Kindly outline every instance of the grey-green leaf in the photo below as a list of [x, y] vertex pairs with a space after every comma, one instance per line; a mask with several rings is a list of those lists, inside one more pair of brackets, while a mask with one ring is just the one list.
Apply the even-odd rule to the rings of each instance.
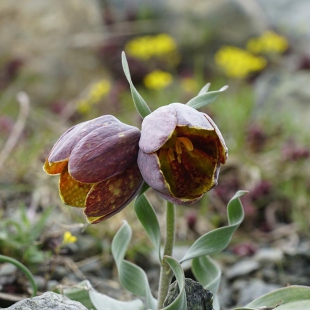
[[[195, 109], [197, 109], [201, 108], [206, 105], [214, 101], [216, 98], [220, 93], [225, 91], [228, 87], [226, 84], [225, 86], [220, 89], [221, 90], [209, 92], [205, 92], [205, 91], [204, 87], [197, 96], [193, 98], [185, 104]], [[206, 87], [208, 84], [205, 86]]]
[[192, 261], [192, 270], [195, 277], [197, 281], [201, 283], [204, 287], [204, 288], [210, 290], [215, 296], [217, 293], [219, 288], [221, 276], [221, 270], [217, 263], [208, 256], [200, 256], [202, 257], [194, 258]]
[[125, 301], [119, 301], [112, 298], [106, 295], [100, 293], [93, 289], [89, 291], [90, 300], [97, 310], [146, 310], [142, 301], [138, 299], [131, 301], [123, 302]]
[[152, 242], [158, 254], [158, 257], [160, 263], [162, 261], [160, 252], [161, 238], [159, 223], [155, 212], [151, 204], [147, 198], [143, 193], [142, 195], [138, 196], [135, 202], [134, 206], [136, 214]]
[[310, 309], [310, 287], [306, 286], [291, 286], [282, 288], [262, 296], [256, 299], [250, 303], [244, 308], [237, 308], [233, 310], [243, 310], [247, 309], [256, 310], [270, 310], [275, 308], [275, 306], [277, 310], [303, 310]]
[[199, 96], [207, 93], [211, 85], [210, 83], [207, 83], [199, 92], [197, 96]]
[[129, 68], [126, 56], [124, 50], [122, 53], [122, 64], [123, 70], [127, 79], [129, 83], [133, 100], [136, 108], [141, 117], [143, 118], [152, 112], [145, 101], [139, 93], [134, 86], [132, 82]]
[[179, 294], [175, 300], [168, 306], [162, 309], [165, 310], [178, 310], [182, 309], [183, 310], [187, 310], [187, 302], [185, 290], [185, 278], [183, 270], [180, 264], [173, 258], [169, 256], [165, 256], [164, 258], [167, 262], [172, 270], [176, 278], [179, 288]]
[[116, 263], [118, 271], [121, 284], [129, 291], [139, 296], [142, 296], [146, 298], [147, 305], [149, 309], [155, 310], [157, 307], [157, 301], [152, 295], [147, 277], [144, 271], [139, 267], [123, 259], [127, 250], [131, 238], [132, 232], [130, 227], [126, 221], [125, 221], [114, 237], [112, 243], [112, 254]]
[[68, 297], [69, 299], [77, 301], [81, 303], [88, 309], [95, 309], [95, 308], [91, 301], [89, 296], [89, 292], [92, 288], [92, 286], [88, 280], [84, 280], [76, 285], [68, 287], [62, 289], [60, 293]]
[[94, 289], [88, 280], [85, 280], [74, 286], [63, 289], [62, 294], [73, 300], [77, 301], [83, 304], [86, 308], [90, 309], [101, 310], [145, 310], [145, 307], [142, 301], [138, 299], [131, 301], [123, 302], [125, 301], [119, 301], [100, 293]]
[[227, 212], [229, 225], [219, 228], [207, 233], [196, 240], [190, 248], [185, 255], [180, 261], [180, 263], [190, 259], [207, 255], [218, 253], [225, 249], [229, 243], [235, 230], [237, 229], [243, 220], [244, 216], [243, 208], [239, 198], [248, 191], [238, 191], [230, 201], [227, 207]]
[[213, 293], [214, 297], [213, 304], [213, 308], [216, 310], [220, 309], [217, 293], [219, 289], [221, 277], [221, 270], [217, 263], [208, 256], [201, 256], [192, 260], [192, 271], [197, 281], [203, 285], [205, 289], [209, 290]]

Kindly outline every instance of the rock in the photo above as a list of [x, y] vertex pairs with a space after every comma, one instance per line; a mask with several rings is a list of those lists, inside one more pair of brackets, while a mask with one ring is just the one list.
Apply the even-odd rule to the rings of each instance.
[[244, 281], [240, 280], [234, 284], [235, 288], [239, 291], [238, 296], [239, 294], [238, 301], [238, 305], [243, 306], [244, 306], [255, 299], [263, 295], [268, 293], [281, 287], [281, 286], [273, 284], [269, 284], [259, 279], [254, 279], [250, 281]]
[[82, 304], [76, 301], [73, 301], [66, 297], [62, 295], [51, 292], [47, 292], [39, 296], [35, 297], [26, 299], [21, 301], [6, 309], [9, 310], [88, 310]]
[[[185, 278], [185, 289], [187, 300], [187, 310], [213, 310], [213, 295], [209, 290], [205, 290], [201, 284], [191, 279]], [[171, 304], [175, 300], [179, 293], [179, 288], [176, 281], [170, 285], [169, 289], [168, 294], [164, 303], [165, 307]]]
[[283, 253], [280, 249], [270, 248], [262, 248], [258, 250], [254, 257], [254, 259], [258, 261], [259, 262], [264, 263], [268, 262], [275, 263], [281, 262], [283, 258]]
[[[308, 131], [310, 127], [309, 119], [310, 115], [309, 103], [310, 91], [309, 85], [310, 81], [310, 76], [308, 70], [303, 70], [292, 72], [277, 70], [267, 70], [258, 78], [255, 84], [255, 94], [257, 106], [255, 113], [256, 118], [263, 117], [268, 114], [273, 115], [273, 123], [279, 122], [283, 122], [283, 115], [289, 115], [290, 122], [298, 126], [298, 128], [303, 128]], [[277, 111], [278, 118], [276, 120], [274, 111]]]
[[227, 270], [226, 275], [228, 279], [233, 279], [237, 277], [243, 276], [248, 274], [259, 269], [260, 268], [260, 264], [256, 261], [252, 259], [243, 259], [235, 264]]
[[310, 20], [309, 16], [310, 8], [310, 2], [307, 0], [297, 0], [293, 1], [289, 0], [276, 1], [264, 0], [257, 0], [258, 4], [262, 7], [273, 27], [277, 27], [282, 31], [293, 35], [295, 40], [300, 34], [300, 38], [305, 35], [309, 35], [307, 36], [310, 37]]

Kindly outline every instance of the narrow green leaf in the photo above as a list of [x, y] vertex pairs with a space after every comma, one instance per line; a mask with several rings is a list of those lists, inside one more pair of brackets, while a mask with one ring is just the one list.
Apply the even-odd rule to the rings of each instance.
[[221, 270], [217, 263], [209, 257], [207, 256], [201, 256], [203, 257], [194, 258], [192, 261], [192, 270], [194, 275], [198, 282], [199, 282], [205, 287], [203, 288], [210, 290], [215, 296], [217, 293], [219, 288], [221, 276]]
[[[205, 93], [205, 91], [203, 88], [197, 96], [193, 98], [185, 104], [195, 109], [198, 109], [214, 101], [216, 98], [220, 93], [225, 91], [228, 87], [226, 84], [225, 86], [220, 89], [221, 90], [209, 92]], [[205, 88], [207, 86], [206, 84]], [[202, 91], [202, 95], [201, 93]]]
[[31, 285], [32, 289], [32, 295], [33, 297], [37, 295], [38, 287], [33, 275], [29, 269], [24, 265], [15, 259], [4, 255], [0, 255], [0, 262], [6, 262], [12, 264], [17, 267], [20, 271], [24, 273], [28, 279]]
[[159, 224], [156, 214], [151, 204], [147, 198], [143, 193], [142, 195], [137, 198], [134, 205], [135, 211], [137, 216], [144, 228], [152, 242], [158, 254], [158, 257], [160, 263], [161, 261], [160, 247], [161, 245], [161, 236]]
[[83, 304], [86, 308], [90, 309], [101, 310], [112, 310], [110, 309], [117, 310], [145, 310], [145, 308], [142, 301], [137, 299], [132, 301], [125, 302], [116, 300], [98, 292], [94, 289], [88, 280], [85, 280], [74, 286], [64, 288], [61, 293], [71, 299], [79, 302]]
[[138, 92], [134, 86], [132, 82], [129, 68], [125, 53], [123, 50], [122, 55], [122, 64], [123, 70], [127, 79], [129, 83], [133, 100], [136, 108], [141, 117], [143, 118], [149, 114], [151, 113], [151, 111], [147, 104], [140, 94]]
[[216, 310], [220, 310], [219, 302], [217, 294], [220, 284], [221, 276], [221, 270], [217, 263], [208, 256], [201, 256], [192, 260], [192, 271], [197, 281], [203, 285], [205, 289], [210, 290], [213, 294], [213, 308]]
[[77, 301], [84, 305], [87, 309], [96, 309], [93, 304], [90, 298], [89, 293], [89, 292], [92, 288], [92, 286], [88, 280], [85, 280], [73, 286], [69, 287], [63, 288], [60, 293], [64, 295], [70, 299], [73, 300]]
[[121, 227], [115, 235], [112, 242], [111, 247], [112, 254], [116, 263], [118, 269], [119, 269], [121, 265], [128, 247], [132, 235], [132, 231], [130, 227], [126, 221], [125, 220], [123, 224]]
[[310, 309], [310, 287], [304, 286], [290, 286], [288, 287], [282, 288], [262, 296], [249, 303], [246, 307], [247, 308], [258, 310], [266, 310], [271, 309], [280, 303], [282, 303], [275, 309], [280, 310], [303, 310]]
[[187, 310], [187, 302], [185, 288], [185, 278], [183, 270], [181, 266], [174, 258], [167, 256], [163, 257], [167, 262], [172, 270], [176, 278], [179, 288], [179, 294], [175, 300], [168, 306], [162, 309], [165, 310], [178, 310], [182, 309], [183, 310]]
[[242, 222], [244, 217], [244, 213], [242, 205], [239, 199], [244, 194], [248, 191], [238, 191], [230, 201], [227, 207], [229, 226], [225, 226], [214, 230], [205, 234], [195, 241], [185, 255], [180, 261], [180, 263], [190, 259], [207, 255], [218, 253], [225, 249], [228, 245], [231, 239], [233, 234]]
[[139, 296], [142, 296], [146, 298], [147, 306], [153, 310], [157, 309], [157, 301], [152, 295], [146, 274], [141, 268], [123, 259], [127, 250], [131, 238], [132, 232], [130, 227], [127, 222], [125, 222], [118, 231], [113, 239], [112, 244], [112, 254], [116, 263], [118, 271], [121, 284], [129, 291]]
[[207, 83], [200, 91], [197, 96], [199, 96], [207, 93], [211, 85], [210, 83]]
[[112, 310], [110, 309], [117, 310], [145, 310], [145, 308], [142, 301], [137, 299], [132, 301], [126, 301], [128, 302], [120, 301], [116, 300], [106, 295], [100, 293], [93, 289], [89, 291], [89, 296], [92, 303], [95, 307], [98, 310]]

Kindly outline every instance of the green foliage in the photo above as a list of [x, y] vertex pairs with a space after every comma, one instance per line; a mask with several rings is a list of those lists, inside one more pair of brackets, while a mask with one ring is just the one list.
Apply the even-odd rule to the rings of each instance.
[[222, 227], [209, 232], [197, 239], [184, 256], [180, 261], [181, 262], [191, 259], [203, 256], [218, 253], [225, 249], [229, 243], [234, 232], [239, 226], [243, 220], [244, 216], [244, 211], [239, 198], [247, 192], [245, 191], [238, 191], [230, 201], [227, 208], [228, 219], [229, 221], [229, 226]]
[[35, 265], [44, 261], [49, 253], [47, 252], [41, 251], [38, 241], [46, 226], [46, 223], [52, 211], [52, 208], [46, 209], [38, 219], [37, 221], [33, 222], [27, 217], [26, 208], [24, 207], [20, 207], [20, 217], [17, 219], [5, 219], [0, 221], [0, 251], [4, 254], [16, 258], [26, 264], [31, 264]]
[[119, 276], [120, 281], [125, 288], [129, 291], [135, 294], [146, 298], [147, 304], [150, 309], [155, 310], [157, 305], [157, 301], [153, 296], [151, 292], [147, 278], [145, 272], [139, 267], [128, 261], [124, 260], [124, 257], [130, 241], [132, 233], [131, 229], [127, 222], [124, 223], [115, 236], [112, 242], [112, 254], [114, 258], [118, 270]]
[[135, 300], [126, 302], [122, 301], [119, 301], [98, 292], [94, 289], [88, 280], [85, 280], [80, 283], [74, 286], [67, 288], [62, 289], [60, 293], [64, 295], [73, 300], [78, 301], [84, 305], [87, 309], [106, 310], [112, 309], [115, 310], [146, 310], [141, 300]]
[[147, 198], [144, 194], [137, 196], [134, 206], [136, 214], [138, 218], [143, 226], [149, 237], [158, 254], [159, 262], [162, 260], [160, 252], [161, 242], [161, 236], [159, 224], [156, 214], [151, 204]]
[[34, 278], [32, 274], [28, 268], [15, 259], [2, 255], [0, 255], [0, 262], [5, 262], [10, 263], [14, 265], [21, 271], [26, 275], [29, 280], [32, 287], [33, 293], [32, 291], [32, 296], [36, 296], [38, 288]]
[[147, 104], [138, 92], [134, 86], [131, 79], [128, 63], [126, 57], [125, 52], [122, 52], [122, 64], [125, 75], [128, 81], [129, 82], [133, 100], [136, 108], [141, 117], [143, 118], [149, 114], [151, 113], [151, 111]]
[[164, 258], [168, 263], [174, 274], [178, 283], [179, 290], [179, 294], [175, 300], [168, 306], [163, 309], [166, 310], [177, 310], [181, 309], [183, 310], [187, 310], [187, 304], [185, 290], [185, 279], [183, 270], [181, 266], [176, 260], [171, 257], [165, 256]]
[[279, 310], [304, 310], [310, 308], [310, 287], [302, 286], [291, 286], [282, 288], [262, 296], [256, 299], [250, 303], [244, 308], [236, 308], [232, 310], [271, 310], [275, 308]]
[[202, 89], [197, 96], [193, 98], [185, 104], [193, 108], [197, 109], [201, 108], [210, 103], [214, 101], [220, 93], [225, 91], [228, 87], [227, 85], [221, 88], [220, 90], [216, 91], [208, 92], [209, 86], [211, 84], [207, 84], [206, 86], [202, 88]]

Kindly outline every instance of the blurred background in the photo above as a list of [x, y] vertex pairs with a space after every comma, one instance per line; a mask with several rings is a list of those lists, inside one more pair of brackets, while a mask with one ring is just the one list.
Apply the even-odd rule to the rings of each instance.
[[[57, 0], [51, 1], [29, 0], [1, 0], [0, 8], [0, 253], [14, 257], [28, 266], [35, 273], [41, 292], [62, 285], [72, 285], [87, 277], [98, 290], [120, 299], [132, 298], [119, 288], [110, 250], [111, 240], [125, 218], [134, 228], [133, 239], [127, 258], [146, 269], [155, 292], [159, 267], [153, 265], [152, 248], [137, 219], [131, 205], [114, 217], [97, 225], [88, 226], [81, 210], [64, 206], [58, 195], [58, 177], [50, 177], [43, 172], [42, 166], [53, 145], [64, 131], [77, 123], [106, 114], [112, 114], [126, 123], [140, 127], [141, 120], [134, 108], [128, 84], [121, 67], [121, 51], [126, 53], [134, 85], [152, 109], [174, 102], [185, 103], [197, 94], [206, 83], [211, 82], [211, 92], [229, 84], [228, 89], [211, 104], [202, 109], [213, 118], [223, 135], [229, 150], [228, 163], [221, 168], [219, 185], [192, 207], [178, 207], [177, 240], [176, 256], [189, 246], [196, 238], [210, 230], [227, 224], [226, 204], [238, 189], [250, 190], [243, 200], [246, 217], [227, 250], [216, 257], [225, 272], [221, 289], [223, 309], [246, 303], [269, 290], [289, 284], [310, 285], [310, 247], [309, 238], [310, 216], [310, 145], [310, 2], [306, 0], [219, 0], [171, 1], [155, 0]], [[8, 306], [8, 294], [14, 302], [27, 293], [27, 280], [10, 265], [2, 264], [0, 268], [0, 306]], [[163, 201], [150, 191], [149, 197], [160, 217], [164, 215]], [[68, 232], [75, 237], [70, 240]]]

